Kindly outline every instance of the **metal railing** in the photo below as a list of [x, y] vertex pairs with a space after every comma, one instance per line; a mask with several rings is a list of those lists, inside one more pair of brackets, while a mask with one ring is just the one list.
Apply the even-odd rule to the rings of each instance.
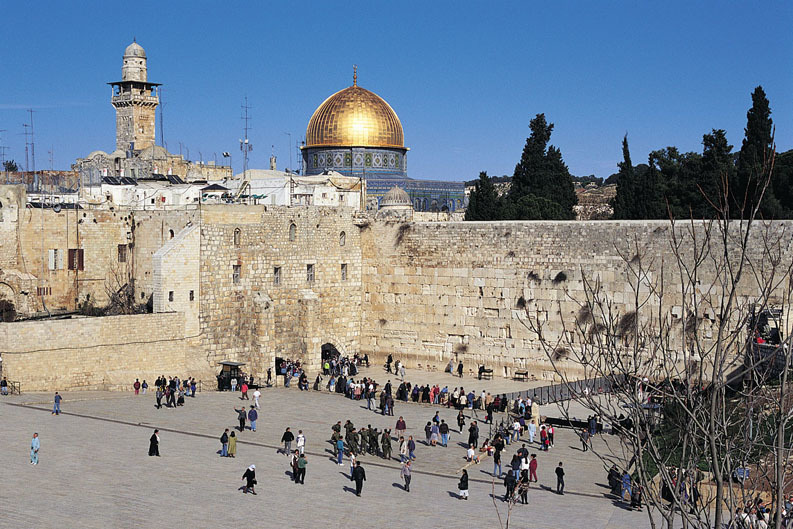
[[600, 377], [556, 384], [534, 388], [518, 392], [507, 393], [506, 398], [513, 402], [519, 398], [529, 398], [542, 404], [555, 403], [570, 399], [584, 395], [592, 395], [608, 393], [612, 392], [615, 388], [624, 383], [625, 379], [625, 375], [616, 375], [607, 377]]

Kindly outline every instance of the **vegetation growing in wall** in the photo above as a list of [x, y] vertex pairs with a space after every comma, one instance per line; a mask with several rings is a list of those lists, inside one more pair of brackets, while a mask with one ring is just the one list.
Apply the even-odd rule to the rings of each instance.
[[397, 246], [401, 245], [405, 237], [410, 231], [412, 227], [411, 223], [405, 222], [398, 227], [394, 245]]

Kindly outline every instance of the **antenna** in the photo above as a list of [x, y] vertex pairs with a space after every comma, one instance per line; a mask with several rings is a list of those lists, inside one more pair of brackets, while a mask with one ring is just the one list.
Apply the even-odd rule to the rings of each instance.
[[289, 167], [290, 171], [293, 170], [292, 157], [292, 136], [291, 132], [284, 132], [284, 134], [288, 136], [289, 140], [289, 145], [288, 150], [290, 158], [289, 159]]
[[159, 107], [160, 111], [159, 119], [160, 123], [160, 146], [165, 148], [164, 137], [163, 115], [165, 103], [164, 104], [163, 95], [164, 89], [161, 87], [159, 87], [158, 90], [160, 101]]
[[245, 95], [244, 103], [241, 107], [243, 112], [241, 118], [244, 123], [244, 139], [240, 139], [240, 149], [243, 154], [243, 179], [247, 178], [248, 154], [252, 151], [253, 145], [249, 142], [248, 133], [251, 128], [252, 128], [249, 123], [251, 119], [247, 111], [251, 108], [248, 104], [248, 99]]

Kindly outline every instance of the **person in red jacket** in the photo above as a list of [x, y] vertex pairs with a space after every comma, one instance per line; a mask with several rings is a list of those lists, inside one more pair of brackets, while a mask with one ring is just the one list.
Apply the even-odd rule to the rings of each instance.
[[538, 483], [537, 473], [537, 469], [538, 463], [536, 458], [536, 454], [531, 454], [531, 458], [529, 464], [529, 482], [533, 481]]

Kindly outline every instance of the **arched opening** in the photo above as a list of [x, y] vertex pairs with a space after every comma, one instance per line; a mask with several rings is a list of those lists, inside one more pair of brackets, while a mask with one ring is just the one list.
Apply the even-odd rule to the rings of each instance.
[[17, 315], [14, 303], [15, 296], [14, 291], [7, 283], [0, 283], [0, 322], [11, 322], [15, 320]]
[[339, 239], [339, 245], [343, 247], [346, 243], [346, 234], [343, 230], [340, 234]]
[[241, 243], [241, 230], [237, 227], [234, 231], [233, 239], [234, 245], [235, 247], [239, 247]]
[[173, 239], [175, 235], [174, 230], [170, 229], [172, 230], [169, 230], [169, 239]]
[[337, 358], [340, 354], [337, 348], [331, 343], [326, 343], [321, 346], [321, 356], [323, 363], [327, 360], [329, 361], [334, 358]]
[[296, 225], [292, 222], [289, 227], [289, 241], [295, 241], [296, 239]]

